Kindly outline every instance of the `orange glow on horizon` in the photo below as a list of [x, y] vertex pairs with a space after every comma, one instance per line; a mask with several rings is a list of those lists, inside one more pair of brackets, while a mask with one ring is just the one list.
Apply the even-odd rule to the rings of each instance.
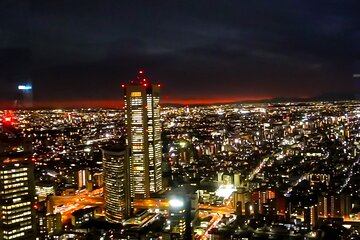
[[[112, 100], [89, 100], [59, 101], [37, 102], [33, 102], [33, 108], [119, 108], [123, 108], [123, 101], [119, 99]], [[192, 105], [205, 105], [210, 104], [231, 103], [243, 101], [252, 101], [272, 99], [272, 96], [246, 97], [235, 97], [199, 98], [186, 98], [182, 99], [176, 98], [173, 99], [166, 96], [163, 96], [161, 100], [161, 104], [169, 104]], [[0, 102], [0, 108], [7, 109], [13, 109], [13, 102]], [[306, 99], [306, 97], [303, 98]]]
[[263, 96], [261, 97], [235, 97], [215, 98], [199, 98], [179, 99], [163, 99], [162, 103], [171, 103], [175, 104], [192, 105], [201, 105], [214, 104], [227, 103], [231, 103], [243, 101], [251, 101], [264, 100], [274, 98], [270, 96]]

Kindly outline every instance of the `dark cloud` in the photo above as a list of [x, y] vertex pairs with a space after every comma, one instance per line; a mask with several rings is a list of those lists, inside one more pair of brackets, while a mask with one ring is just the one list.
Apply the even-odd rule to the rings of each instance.
[[27, 49], [29, 58], [20, 57], [10, 63], [0, 62], [0, 69], [13, 69], [7, 74], [1, 75], [1, 83], [15, 82], [17, 76], [14, 72], [28, 72], [34, 84], [35, 96], [40, 101], [72, 99], [109, 99], [120, 98], [120, 91], [117, 87], [132, 77], [138, 68], [145, 68], [152, 78], [164, 84], [164, 94], [174, 98], [216, 97], [287, 96], [311, 96], [327, 92], [342, 91], [353, 91], [355, 86], [352, 76], [358, 69], [360, 55], [359, 42], [360, 17], [357, 11], [360, 6], [360, 2], [327, 0], [311, 1], [211, 1], [207, 0], [189, 1], [79, 1], [9, 1], [5, 0], [0, 3], [0, 49]]

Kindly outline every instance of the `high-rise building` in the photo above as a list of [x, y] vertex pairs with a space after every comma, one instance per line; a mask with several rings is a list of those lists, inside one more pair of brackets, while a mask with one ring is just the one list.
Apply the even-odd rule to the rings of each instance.
[[351, 199], [349, 195], [343, 194], [334, 194], [336, 195], [320, 196], [318, 198], [318, 213], [319, 217], [334, 217], [332, 218], [341, 217], [339, 218], [348, 217], [351, 211]]
[[160, 85], [151, 84], [145, 76], [140, 70], [136, 80], [132, 81], [128, 85], [123, 85], [126, 114], [127, 134], [127, 140], [130, 150], [130, 173], [132, 196], [136, 198], [149, 198], [151, 193], [156, 193], [162, 190], [162, 173], [161, 169], [162, 159], [162, 149], [161, 136], [159, 94]]
[[105, 211], [105, 216], [107, 221], [114, 223], [120, 223], [124, 218], [128, 217], [131, 213], [132, 204], [131, 199], [130, 193], [129, 176], [129, 153], [127, 146], [118, 144], [120, 145], [107, 146], [102, 149], [103, 153], [103, 171], [104, 189]]
[[37, 209], [37, 214], [36, 212], [37, 218], [37, 239], [42, 240], [54, 239], [52, 237], [52, 236], [61, 232], [62, 230], [61, 214], [59, 213], [54, 214], [46, 213], [46, 207], [45, 209], [39, 205], [39, 209]]
[[103, 185], [103, 174], [102, 172], [98, 172], [94, 174], [94, 182], [97, 187], [102, 187]]
[[177, 193], [176, 195], [170, 198], [169, 203], [169, 215], [170, 233], [171, 239], [181, 240], [186, 239], [191, 239], [191, 215], [190, 211], [191, 209], [190, 202], [187, 196], [181, 193]]
[[92, 176], [91, 176], [89, 168], [85, 168], [87, 169], [82, 169], [78, 171], [78, 177], [77, 175], [78, 183], [78, 189], [86, 188], [87, 190], [92, 191]]
[[42, 201], [46, 200], [47, 196], [51, 195], [55, 195], [55, 188], [53, 183], [49, 182], [37, 182], [35, 188], [35, 192], [38, 198], [38, 201]]
[[12, 239], [16, 240], [21, 239], [35, 239], [35, 213], [34, 209], [35, 193], [33, 166], [31, 159], [32, 153], [32, 143], [27, 139], [21, 138], [11, 126], [7, 130], [0, 133], [0, 214], [1, 218], [0, 225], [0, 239]]
[[61, 213], [57, 213], [55, 214], [47, 214], [46, 217], [46, 226], [47, 234], [50, 235], [56, 234], [62, 231]]

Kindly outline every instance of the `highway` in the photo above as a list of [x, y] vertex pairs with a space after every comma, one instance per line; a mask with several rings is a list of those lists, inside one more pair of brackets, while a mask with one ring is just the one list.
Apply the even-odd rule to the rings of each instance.
[[226, 215], [234, 213], [234, 210], [232, 206], [231, 205], [227, 206], [213, 206], [205, 204], [198, 204], [199, 210], [203, 210], [208, 211], [213, 213], [226, 214]]
[[[54, 208], [54, 213], [60, 213], [62, 216], [62, 221], [66, 222], [70, 220], [72, 216], [72, 213], [80, 209], [83, 209], [89, 207], [98, 206], [102, 207], [104, 205], [103, 192], [103, 187], [90, 192], [84, 190], [76, 195], [72, 196], [56, 196], [52, 197], [53, 204]], [[216, 226], [220, 220], [223, 214], [228, 215], [234, 213], [234, 209], [230, 203], [232, 201], [228, 201], [226, 205], [220, 206], [214, 206], [206, 204], [199, 204], [198, 207], [201, 212], [208, 212], [215, 218], [208, 230]], [[136, 199], [134, 202], [134, 209], [169, 209], [169, 204], [168, 200], [164, 199]], [[206, 234], [209, 232], [207, 230]]]
[[349, 173], [343, 185], [341, 186], [339, 192], [338, 190], [338, 194], [342, 192], [348, 184], [350, 182], [351, 178], [353, 175], [353, 170], [356, 165], [360, 164], [360, 155], [357, 160], [351, 165]]
[[88, 207], [99, 206], [104, 206], [104, 200], [102, 194], [103, 189], [101, 188], [93, 191], [89, 192], [85, 190], [76, 195], [72, 196], [53, 196], [50, 201], [54, 201], [52, 203], [54, 207], [54, 213], [60, 213], [62, 217], [62, 222], [66, 222], [71, 219], [72, 213], [80, 209], [83, 209]]
[[164, 199], [135, 199], [134, 202], [134, 208], [143, 209], [155, 208], [162, 209], [166, 209], [169, 207], [169, 203], [168, 200]]
[[[60, 213], [62, 216], [62, 221], [65, 222], [71, 219], [71, 214], [76, 211], [87, 207], [100, 206], [104, 205], [103, 191], [103, 187], [90, 192], [84, 190], [76, 195], [70, 196], [56, 196], [52, 197], [53, 204], [54, 208], [54, 213]], [[159, 199], [136, 199], [134, 202], [134, 208], [143, 209], [155, 208], [162, 209], [166, 209], [170, 206], [167, 200]]]
[[208, 235], [210, 231], [218, 225], [222, 218], [222, 214], [217, 213], [213, 213], [209, 214], [199, 213], [199, 216], [203, 216], [200, 218], [204, 218], [208, 216], [212, 216], [212, 217], [207, 228], [206, 229], [203, 234], [195, 236], [195, 239], [200, 240], [204, 240], [208, 239]]

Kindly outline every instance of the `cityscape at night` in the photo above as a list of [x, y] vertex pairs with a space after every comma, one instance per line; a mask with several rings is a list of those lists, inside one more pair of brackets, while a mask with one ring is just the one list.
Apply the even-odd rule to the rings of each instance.
[[360, 240], [360, 25], [359, 2], [353, 1], [154, 1], [39, 1], [5, 0], [0, 2], [0, 240], [264, 240], [269, 239], [292, 240]]

